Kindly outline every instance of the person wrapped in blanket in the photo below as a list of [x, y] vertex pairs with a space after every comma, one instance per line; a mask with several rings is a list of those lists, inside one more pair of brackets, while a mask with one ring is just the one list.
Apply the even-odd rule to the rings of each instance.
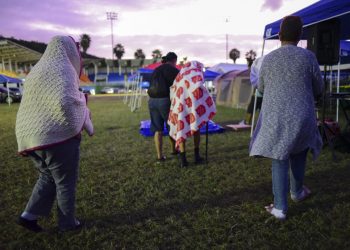
[[75, 217], [75, 200], [79, 169], [81, 133], [84, 129], [91, 137], [94, 131], [90, 113], [83, 93], [79, 91], [79, 78], [82, 68], [82, 61], [79, 46], [71, 36], [55, 36], [49, 43], [43, 55], [27, 76], [22, 100], [17, 114], [16, 125], [16, 134], [19, 154], [31, 159], [39, 173], [39, 177], [34, 187], [30, 198], [25, 209], [16, 222], [29, 230], [36, 232], [44, 231], [37, 223], [38, 218], [49, 215], [56, 199], [57, 200], [58, 226], [60, 231], [68, 231], [81, 229], [82, 225]]
[[170, 90], [170, 94], [171, 104], [168, 122], [170, 129], [169, 134], [175, 141], [175, 146], [179, 151], [179, 167], [187, 167], [188, 163], [186, 157], [185, 143], [187, 138], [193, 136], [194, 142], [194, 160], [196, 164], [203, 162], [203, 160], [200, 156], [199, 152], [200, 138], [200, 128], [204, 126], [207, 122], [213, 118], [216, 113], [216, 107], [212, 98], [204, 85], [203, 64], [197, 61], [190, 61], [183, 67], [177, 76]]

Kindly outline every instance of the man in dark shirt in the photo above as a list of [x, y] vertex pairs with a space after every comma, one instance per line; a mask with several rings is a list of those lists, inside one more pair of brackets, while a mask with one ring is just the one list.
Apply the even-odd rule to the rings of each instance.
[[[148, 102], [151, 120], [151, 131], [155, 133], [154, 138], [157, 155], [157, 162], [161, 162], [165, 160], [162, 150], [162, 141], [164, 125], [164, 122], [167, 122], [170, 109], [170, 89], [179, 71], [176, 67], [177, 55], [173, 52], [169, 52], [166, 56], [162, 57], [162, 65], [155, 69], [151, 77], [150, 87], [148, 91], [148, 95], [150, 96], [149, 102]], [[177, 152], [175, 148], [175, 141], [169, 136], [171, 142], [172, 154], [176, 154]]]

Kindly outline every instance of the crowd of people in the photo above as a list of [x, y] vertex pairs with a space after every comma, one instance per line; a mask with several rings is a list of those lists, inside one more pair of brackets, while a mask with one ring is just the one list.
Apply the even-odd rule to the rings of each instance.
[[[80, 229], [83, 224], [75, 217], [75, 195], [79, 164], [79, 148], [83, 129], [92, 137], [94, 131], [86, 98], [78, 89], [81, 70], [80, 48], [71, 36], [56, 36], [50, 42], [43, 56], [27, 76], [23, 98], [17, 115], [16, 132], [19, 154], [31, 158], [39, 172], [39, 176], [26, 207], [17, 220], [18, 224], [32, 231], [39, 232], [44, 230], [37, 224], [39, 217], [49, 215], [56, 198], [58, 210], [58, 227], [62, 232]], [[287, 16], [282, 20], [279, 36], [282, 46], [256, 61], [251, 74], [253, 83], [263, 97], [256, 128], [251, 140], [249, 150], [250, 156], [270, 158], [272, 163], [273, 203], [265, 207], [266, 211], [277, 219], [284, 220], [288, 211], [287, 197], [289, 192], [293, 201], [299, 202], [310, 196], [311, 192], [304, 184], [304, 179], [307, 152], [311, 152], [315, 158], [319, 155], [322, 145], [321, 137], [317, 127], [313, 101], [322, 93], [323, 85], [321, 74], [315, 55], [311, 52], [297, 46], [302, 34], [302, 20], [296, 16]], [[188, 138], [193, 136], [194, 144], [194, 162], [202, 164], [203, 160], [199, 153], [200, 130], [216, 113], [215, 103], [204, 85], [203, 66], [199, 61], [190, 61], [180, 70], [176, 68], [177, 54], [170, 52], [162, 58], [163, 64], [154, 71], [148, 92], [149, 96], [148, 104], [158, 163], [167, 162], [163, 150], [163, 137], [164, 125], [168, 128], [171, 147], [171, 154], [179, 158], [179, 167], [188, 167], [185, 143]]]

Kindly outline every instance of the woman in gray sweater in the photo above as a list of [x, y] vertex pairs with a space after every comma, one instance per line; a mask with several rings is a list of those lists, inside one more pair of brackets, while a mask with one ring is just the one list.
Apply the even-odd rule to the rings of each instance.
[[[250, 145], [250, 156], [260, 156], [272, 159], [272, 179], [274, 203], [266, 207], [267, 211], [278, 219], [285, 219], [287, 210], [287, 196], [290, 186], [291, 198], [297, 202], [302, 200], [311, 194], [309, 189], [303, 185], [307, 152], [311, 151], [315, 159], [319, 155], [322, 145], [322, 140], [318, 130], [314, 106], [314, 100], [322, 93], [323, 85], [321, 73], [315, 55], [311, 52], [297, 46], [302, 34], [302, 20], [296, 16], [288, 16], [283, 19], [280, 29], [279, 36], [282, 46], [265, 56], [259, 72], [259, 78], [258, 89], [264, 96], [260, 115]], [[290, 181], [288, 177], [289, 168], [291, 168]]]

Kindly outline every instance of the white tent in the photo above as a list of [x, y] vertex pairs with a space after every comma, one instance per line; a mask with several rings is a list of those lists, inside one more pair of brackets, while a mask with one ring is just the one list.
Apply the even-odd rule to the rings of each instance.
[[222, 74], [226, 73], [230, 71], [236, 70], [241, 71], [249, 69], [247, 68], [249, 67], [245, 64], [238, 64], [224, 63], [220, 63], [208, 68], [207, 69], [207, 70], [215, 72]]

